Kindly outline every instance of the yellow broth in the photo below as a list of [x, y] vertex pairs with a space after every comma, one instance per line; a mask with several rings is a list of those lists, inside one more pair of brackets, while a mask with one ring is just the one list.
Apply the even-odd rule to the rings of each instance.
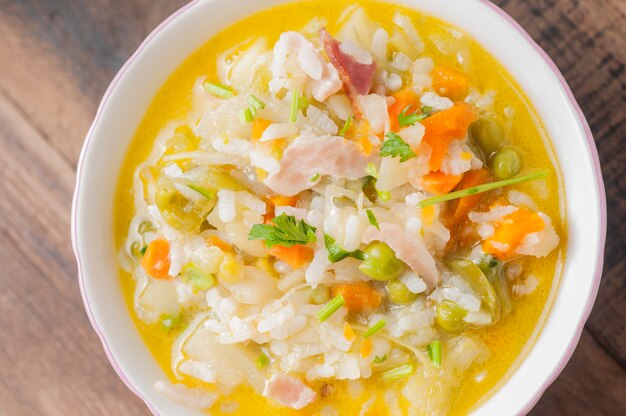
[[[536, 183], [518, 185], [517, 189], [528, 193], [537, 203], [540, 210], [550, 216], [561, 239], [560, 247], [544, 259], [529, 258], [524, 261], [525, 271], [539, 278], [539, 284], [532, 294], [513, 300], [513, 311], [496, 324], [474, 332], [492, 352], [487, 361], [470, 369], [460, 386], [450, 413], [454, 415], [467, 414], [500, 385], [517, 366], [539, 332], [557, 284], [566, 243], [564, 220], [563, 195], [555, 156], [537, 114], [520, 88], [503, 67], [477, 43], [465, 35], [461, 42], [469, 52], [467, 71], [471, 84], [483, 91], [497, 91], [494, 108], [502, 120], [506, 107], [514, 110], [514, 115], [508, 119], [507, 136], [524, 157], [525, 167], [548, 169], [549, 175], [545, 182], [546, 189], [540, 193]], [[115, 234], [118, 247], [122, 247], [134, 210], [131, 192], [133, 171], [147, 156], [157, 135], [169, 123], [179, 121], [183, 123], [191, 106], [191, 93], [194, 82], [201, 76], [216, 80], [216, 59], [223, 52], [252, 38], [264, 35], [271, 45], [283, 31], [300, 29], [315, 16], [327, 18], [329, 32], [334, 33], [341, 13], [354, 2], [343, 0], [315, 0], [288, 4], [263, 11], [236, 23], [218, 34], [190, 56], [169, 78], [155, 96], [131, 143], [120, 174], [115, 207]], [[354, 397], [354, 391], [347, 389], [345, 382], [334, 382], [334, 393], [299, 412], [273, 405], [244, 386], [218, 401], [211, 413], [221, 415], [220, 406], [225, 403], [238, 402], [238, 414], [275, 415], [316, 414], [330, 404], [343, 415], [359, 414], [363, 403], [371, 396], [378, 397], [367, 415], [388, 415], [384, 392], [391, 388], [397, 388], [396, 397], [400, 397], [401, 383], [390, 386], [374, 377], [361, 382], [365, 388], [360, 397]], [[363, 7], [371, 18], [389, 29], [393, 13], [398, 9], [412, 19], [425, 43], [424, 55], [432, 57], [439, 63], [454, 63], [455, 58], [443, 55], [431, 40], [432, 36], [451, 39], [450, 26], [439, 20], [410, 9], [376, 1], [363, 0], [355, 2]], [[167, 375], [173, 379], [170, 367], [170, 348], [177, 334], [169, 333], [158, 325], [147, 325], [138, 320], [133, 311], [134, 282], [129, 274], [120, 271], [123, 291], [131, 314], [149, 350]], [[403, 397], [399, 404], [406, 406]], [[184, 380], [192, 386], [194, 381]]]

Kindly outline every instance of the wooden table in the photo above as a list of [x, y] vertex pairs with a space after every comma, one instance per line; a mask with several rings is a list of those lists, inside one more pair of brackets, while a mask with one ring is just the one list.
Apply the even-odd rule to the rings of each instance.
[[[70, 245], [70, 205], [79, 150], [103, 92], [118, 69], [155, 26], [186, 1], [182, 0], [0, 0], [0, 337], [0, 415], [148, 415], [146, 407], [117, 379], [85, 314], [78, 290], [76, 266]], [[532, 415], [626, 415], [626, 338], [625, 323], [626, 215], [626, 0], [539, 0], [523, 1], [497, 0], [498, 4], [519, 21], [553, 58], [569, 82], [592, 127], [601, 158], [608, 197], [608, 234], [604, 276], [599, 295], [578, 347], [569, 365], [533, 410]]]

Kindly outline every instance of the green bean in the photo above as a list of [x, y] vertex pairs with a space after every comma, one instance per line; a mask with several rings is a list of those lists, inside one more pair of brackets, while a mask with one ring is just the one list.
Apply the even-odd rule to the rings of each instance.
[[485, 116], [472, 123], [469, 128], [472, 136], [476, 142], [487, 155], [488, 155], [500, 149], [503, 144], [505, 135], [504, 130], [498, 120], [490, 116]]
[[368, 276], [375, 280], [383, 281], [387, 281], [397, 277], [404, 270], [404, 265], [396, 256], [393, 250], [386, 244], [382, 242], [374, 242], [367, 247], [364, 251], [364, 260], [359, 266], [359, 270]]
[[522, 156], [518, 151], [511, 147], [507, 147], [500, 150], [495, 153], [490, 160], [490, 168], [496, 179], [500, 180], [512, 178], [520, 172], [522, 168]]
[[476, 264], [471, 261], [466, 259], [456, 260], [448, 263], [448, 268], [454, 273], [463, 279], [475, 293], [479, 295], [482, 301], [492, 314], [497, 311], [498, 299], [493, 287], [487, 278]]
[[417, 294], [411, 292], [404, 283], [397, 279], [392, 279], [387, 284], [387, 291], [390, 299], [393, 303], [400, 304], [405, 304], [411, 302], [417, 298]]
[[458, 332], [467, 327], [467, 323], [463, 320], [467, 315], [467, 311], [454, 302], [446, 300], [436, 306], [436, 314], [435, 318], [438, 325], [447, 332]]

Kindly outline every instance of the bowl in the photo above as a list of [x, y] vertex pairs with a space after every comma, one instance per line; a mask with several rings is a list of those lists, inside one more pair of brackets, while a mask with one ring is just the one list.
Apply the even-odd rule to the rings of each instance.
[[[242, 18], [260, 10], [283, 3], [288, 0], [195, 0], [177, 11], [152, 32], [114, 78], [104, 96], [85, 140], [78, 165], [77, 180], [72, 209], [72, 242], [78, 265], [80, 289], [88, 316], [112, 365], [122, 380], [155, 414], [188, 416], [201, 414], [157, 394], [153, 389], [154, 382], [165, 376], [143, 342], [131, 318], [123, 296], [116, 266], [116, 250], [114, 246], [113, 208], [118, 174], [130, 142], [153, 96], [184, 59], [216, 33]], [[562, 173], [567, 217], [568, 245], [561, 280], [539, 335], [515, 371], [474, 411], [474, 415], [514, 415], [527, 413], [564, 368], [575, 348], [596, 296], [601, 274], [606, 227], [606, 203], [598, 156], [589, 127], [565, 80], [549, 57], [513, 19], [487, 0], [468, 0], [460, 3], [456, 0], [396, 0], [396, 2], [435, 16], [460, 28], [473, 37], [503, 64], [524, 90], [539, 114], [556, 152]]]

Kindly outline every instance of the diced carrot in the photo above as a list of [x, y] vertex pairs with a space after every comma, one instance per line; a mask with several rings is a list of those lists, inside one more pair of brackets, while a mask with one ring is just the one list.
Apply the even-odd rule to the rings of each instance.
[[251, 138], [254, 140], [259, 140], [262, 136], [263, 133], [271, 123], [270, 121], [258, 117], [254, 119], [252, 126], [252, 133]]
[[397, 132], [400, 128], [398, 120], [398, 116], [402, 113], [403, 110], [409, 106], [413, 105], [417, 106], [418, 101], [418, 97], [412, 88], [406, 88], [399, 91], [392, 95], [396, 99], [395, 103], [388, 107], [388, 111], [390, 124], [390, 131]]
[[371, 126], [367, 120], [354, 120], [345, 135], [346, 138], [350, 139], [355, 141], [360, 148], [362, 152], [365, 156], [370, 156], [374, 146], [368, 137], [371, 133]]
[[470, 105], [466, 103], [460, 102], [446, 110], [435, 113], [420, 122], [425, 126], [425, 133], [422, 140], [423, 144], [428, 145], [432, 152], [429, 162], [429, 167], [431, 171], [435, 171], [439, 170], [451, 142], [456, 139], [461, 139], [465, 137], [469, 126], [476, 118], [476, 114]]
[[299, 198], [297, 195], [291, 196], [274, 195], [269, 197], [270, 201], [272, 202], [274, 206], [290, 206], [295, 207], [297, 203]]
[[500, 222], [496, 224], [494, 234], [484, 242], [483, 249], [487, 252], [492, 254], [499, 259], [505, 259], [511, 256], [513, 252], [517, 249], [527, 234], [543, 230], [545, 224], [540, 216], [535, 212], [530, 211], [526, 208], [519, 208], [518, 210], [505, 216]]
[[290, 247], [286, 247], [279, 245], [274, 245], [269, 251], [270, 254], [285, 262], [290, 266], [295, 269], [299, 268], [312, 261], [314, 253], [312, 249], [303, 245], [295, 245]]
[[342, 295], [345, 301], [344, 305], [348, 310], [357, 312], [374, 309], [378, 308], [382, 299], [381, 295], [366, 282], [356, 282], [358, 283], [343, 284], [339, 284], [333, 287], [332, 290], [333, 297], [338, 295]]
[[361, 347], [360, 354], [361, 352], [361, 357], [364, 359], [368, 357], [372, 354], [373, 350], [373, 344], [371, 340], [369, 339], [365, 339], [362, 344]]
[[438, 170], [439, 171], [434, 171], [424, 175], [422, 183], [425, 191], [435, 195], [443, 195], [448, 193], [457, 186], [463, 177], [463, 174], [457, 175], [448, 175]]
[[344, 325], [344, 338], [349, 341], [352, 341], [356, 339], [356, 336], [354, 332], [348, 322], [345, 322]]
[[152, 241], [148, 246], [141, 261], [142, 266], [148, 275], [158, 279], [169, 279], [170, 258], [169, 257], [169, 244], [167, 240], [163, 239], [158, 239]]
[[219, 248], [220, 249], [225, 252], [233, 252], [233, 247], [229, 244], [215, 235], [211, 235], [206, 238], [206, 239], [208, 243]]
[[[488, 169], [484, 168], [472, 170], [465, 173], [459, 185], [458, 189], [460, 190], [483, 184], [489, 182], [491, 179], [491, 175]], [[477, 206], [483, 198], [484, 194], [474, 194], [461, 198], [458, 200], [454, 214], [455, 220], [461, 220], [465, 218], [469, 212]]]
[[462, 101], [467, 95], [469, 91], [469, 80], [465, 73], [454, 67], [443, 65], [436, 65], [432, 72], [433, 89], [440, 95], [446, 97], [454, 101]]

